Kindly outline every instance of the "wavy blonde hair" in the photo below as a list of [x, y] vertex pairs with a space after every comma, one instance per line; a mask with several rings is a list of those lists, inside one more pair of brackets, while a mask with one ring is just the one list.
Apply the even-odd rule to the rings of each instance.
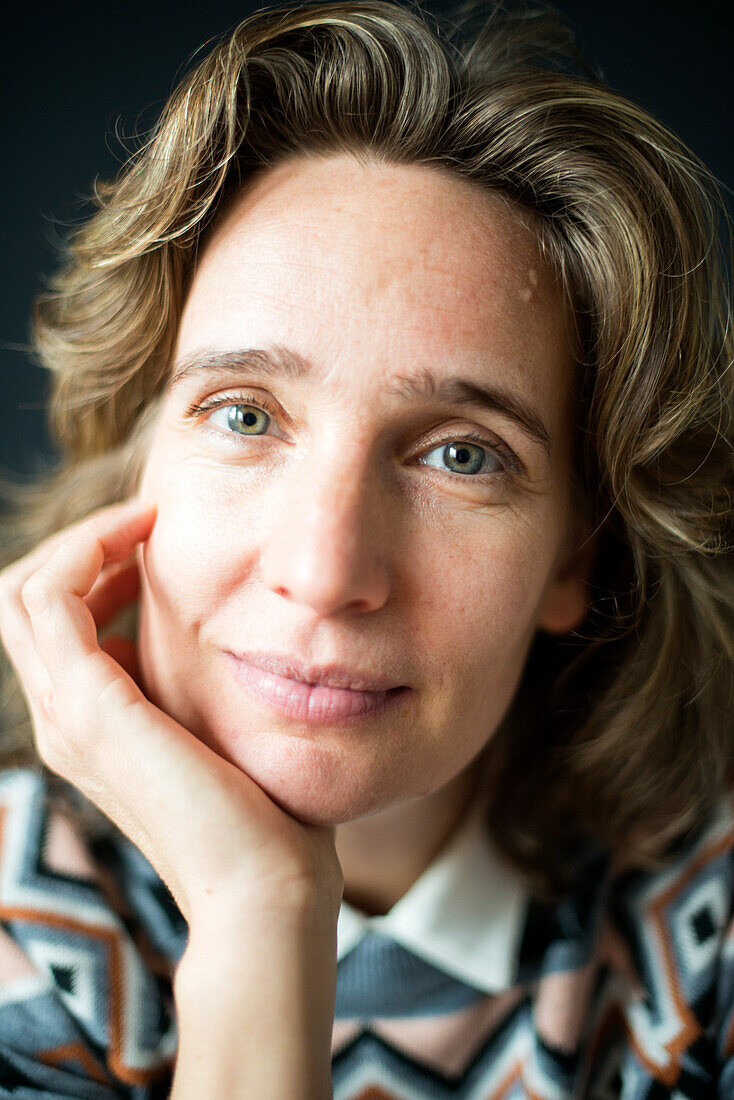
[[[531, 211], [543, 252], [562, 282], [577, 351], [575, 486], [576, 502], [592, 517], [601, 538], [584, 628], [562, 639], [537, 634], [514, 705], [487, 748], [488, 824], [498, 845], [548, 899], [557, 896], [569, 879], [576, 842], [590, 836], [632, 866], [659, 867], [676, 839], [697, 826], [734, 783], [734, 741], [730, 732], [734, 678], [734, 589], [732, 567], [732, 339], [726, 259], [731, 257], [731, 228], [719, 186], [701, 162], [661, 123], [603, 83], [578, 53], [572, 35], [552, 7], [473, 3], [438, 19], [409, 0], [337, 0], [262, 8], [245, 19], [181, 80], [153, 130], [113, 182], [97, 185], [95, 215], [71, 235], [64, 264], [34, 311], [33, 344], [38, 361], [51, 372], [50, 426], [61, 452], [57, 468], [27, 485], [5, 481], [4, 561], [14, 560], [48, 534], [134, 491], [160, 395], [165, 386], [176, 329], [200, 242], [228, 201], [249, 179], [290, 157], [344, 153], [385, 163], [438, 165]], [[32, 732], [12, 670], [5, 662], [1, 764], [34, 760]]]

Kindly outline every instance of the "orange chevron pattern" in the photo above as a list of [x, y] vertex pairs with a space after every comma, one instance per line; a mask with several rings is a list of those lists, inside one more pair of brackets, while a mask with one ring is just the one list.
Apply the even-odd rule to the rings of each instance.
[[62, 1067], [69, 1063], [78, 1063], [86, 1073], [88, 1077], [101, 1084], [109, 1084], [111, 1080], [90, 1053], [80, 1042], [64, 1044], [50, 1049], [40, 1051], [38, 1055], [40, 1061], [45, 1065]]
[[[444, 976], [436, 989], [463, 991], [452, 1007], [389, 1015], [378, 1000], [371, 1015], [336, 1018], [331, 1042], [335, 1100], [587, 1100], [603, 1100], [623, 1094], [634, 1100], [701, 1100], [703, 1083], [710, 1082], [712, 1097], [721, 1080], [734, 1098], [734, 809], [728, 801], [662, 872], [621, 871], [608, 894], [598, 888], [603, 908], [590, 906], [587, 882], [579, 906], [571, 897], [559, 908], [536, 906], [527, 916], [528, 933], [518, 948], [522, 981], [494, 995], [466, 995], [466, 985]], [[85, 1079], [113, 1099], [162, 1100], [167, 1095], [175, 1054], [175, 1023], [170, 1017], [170, 981], [181, 942], [159, 879], [123, 838], [110, 841], [102, 867], [71, 820], [61, 823], [40, 775], [20, 769], [0, 774], [0, 1097], [15, 1086], [48, 1091], [48, 1073], [59, 1072], [59, 1094], [69, 1095], [69, 1080]], [[719, 1021], [712, 1045], [699, 1041]], [[399, 974], [418, 974], [396, 959]], [[716, 1061], [704, 1059], [715, 1046]]]
[[[43, 936], [56, 941], [60, 932], [95, 948], [96, 959], [102, 964], [103, 982], [109, 994], [105, 1000], [106, 1017], [99, 1028], [108, 1034], [104, 1065], [81, 1039], [50, 1045], [38, 1050], [39, 1061], [48, 1066], [76, 1063], [90, 1079], [103, 1083], [118, 1082], [137, 1086], [146, 1085], [170, 1072], [175, 1052], [166, 1050], [163, 1042], [160, 1050], [147, 1057], [145, 1065], [136, 1064], [130, 1055], [145, 1053], [130, 1047], [129, 1018], [139, 1013], [125, 960], [134, 951], [130, 936], [123, 923], [112, 914], [97, 883], [86, 874], [76, 880], [88, 891], [97, 892], [96, 904], [84, 906], [83, 914], [75, 912], [73, 902], [60, 906], [53, 887], [60, 872], [44, 864], [44, 851], [38, 851], [36, 862], [40, 879], [24, 892], [34, 895], [32, 904], [19, 904], [17, 882], [8, 883], [4, 874], [0, 876], [0, 922], [13, 931], [22, 928], [30, 933], [32, 943]], [[11, 860], [12, 834], [24, 812], [32, 813], [34, 788], [39, 782], [34, 775], [27, 792], [11, 791], [11, 798], [3, 799], [0, 792], [0, 865], [4, 869]], [[46, 834], [53, 821], [53, 811], [49, 811], [44, 822]], [[57, 903], [52, 907], [44, 908], [44, 895]]]

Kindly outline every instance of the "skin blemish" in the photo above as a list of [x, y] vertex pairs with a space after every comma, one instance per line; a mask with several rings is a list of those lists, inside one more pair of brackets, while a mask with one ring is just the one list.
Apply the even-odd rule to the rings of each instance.
[[530, 268], [527, 273], [527, 280], [529, 285], [524, 286], [520, 292], [520, 296], [523, 301], [528, 303], [533, 300], [538, 283], [538, 271], [534, 268]]

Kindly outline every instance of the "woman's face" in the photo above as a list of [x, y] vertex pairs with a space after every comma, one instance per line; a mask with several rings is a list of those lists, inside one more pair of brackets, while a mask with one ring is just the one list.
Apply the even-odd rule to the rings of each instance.
[[[561, 295], [539, 254], [534, 235], [514, 207], [445, 172], [422, 166], [363, 166], [349, 156], [293, 160], [259, 177], [230, 207], [202, 252], [184, 309], [171, 374], [140, 483], [140, 493], [160, 507], [155, 529], [141, 551], [140, 659], [145, 690], [155, 702], [225, 758], [245, 771], [285, 810], [310, 823], [338, 825], [439, 790], [475, 759], [508, 711], [536, 630], [564, 633], [580, 623], [585, 611], [585, 578], [568, 557], [583, 536], [570, 507], [570, 358]], [[341, 669], [342, 684], [380, 678], [388, 696], [305, 686], [252, 668], [267, 655], [293, 665]], [[285, 361], [279, 367], [247, 358], [248, 348]]]

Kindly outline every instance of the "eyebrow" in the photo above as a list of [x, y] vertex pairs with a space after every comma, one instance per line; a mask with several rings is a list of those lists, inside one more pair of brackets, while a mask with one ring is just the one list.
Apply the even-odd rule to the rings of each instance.
[[[538, 413], [520, 397], [502, 387], [480, 384], [474, 381], [455, 376], [439, 380], [426, 368], [411, 374], [402, 374], [395, 377], [387, 388], [388, 394], [406, 401], [433, 400], [498, 412], [517, 424], [551, 456], [551, 447], [549, 431]], [[205, 352], [194, 353], [173, 366], [168, 388], [172, 390], [194, 373], [207, 372], [240, 376], [244, 372], [253, 373], [266, 378], [302, 379], [311, 372], [310, 363], [291, 349], [278, 346], [268, 349], [246, 349], [212, 354]]]

